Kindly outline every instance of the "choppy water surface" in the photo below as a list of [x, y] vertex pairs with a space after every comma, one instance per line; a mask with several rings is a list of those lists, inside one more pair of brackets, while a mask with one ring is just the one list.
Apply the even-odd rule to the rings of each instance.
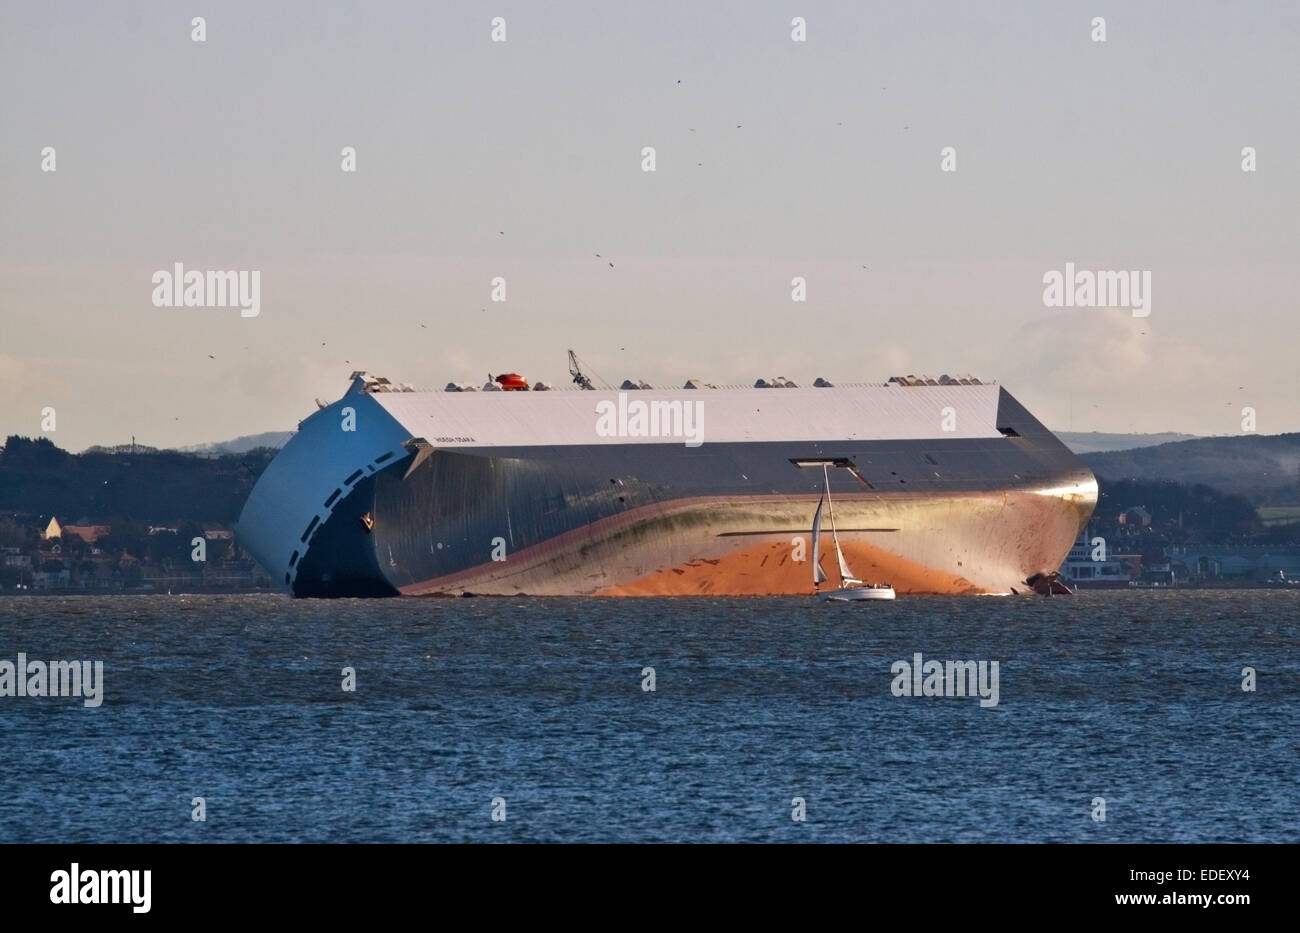
[[[104, 702], [92, 710], [75, 698], [0, 697], [0, 841], [1293, 841], [1300, 824], [1300, 592], [1107, 592], [1064, 598], [901, 598], [893, 604], [819, 605], [799, 599], [673, 600], [468, 599], [305, 601], [270, 596], [0, 597], [0, 658], [103, 660]], [[999, 660], [999, 705], [981, 709], [977, 698], [895, 697], [890, 665], [919, 651], [926, 659]], [[191, 821], [191, 798], [205, 797], [207, 822]], [[1245, 666], [1258, 670], [1256, 692], [1241, 690]], [[356, 668], [356, 692], [341, 690], [343, 667]], [[807, 822], [790, 819], [794, 797], [806, 800]], [[1106, 799], [1106, 822], [1090, 818], [1096, 796]], [[505, 822], [490, 818], [496, 796], [506, 799]], [[655, 692], [641, 689], [646, 666], [655, 668]]]

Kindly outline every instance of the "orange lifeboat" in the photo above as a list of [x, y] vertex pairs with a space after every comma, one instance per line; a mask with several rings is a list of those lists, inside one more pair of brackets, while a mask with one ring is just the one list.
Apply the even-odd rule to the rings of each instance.
[[500, 375], [496, 376], [495, 380], [501, 387], [505, 391], [512, 391], [529, 390], [529, 385], [526, 379], [521, 375], [517, 373], [505, 373]]

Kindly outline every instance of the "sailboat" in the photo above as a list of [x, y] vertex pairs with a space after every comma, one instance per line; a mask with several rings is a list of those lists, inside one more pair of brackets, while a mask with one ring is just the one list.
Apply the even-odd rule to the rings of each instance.
[[[818, 601], [892, 600], [897, 596], [889, 583], [868, 584], [857, 578], [849, 567], [842, 551], [836, 530], [829, 488], [829, 477], [827, 464], [823, 463], [824, 483], [823, 492], [814, 517], [812, 529], [812, 551], [813, 581]], [[820, 543], [822, 510], [823, 504], [827, 506], [840, 576], [840, 588], [823, 592], [816, 588], [828, 579], [820, 564]]]

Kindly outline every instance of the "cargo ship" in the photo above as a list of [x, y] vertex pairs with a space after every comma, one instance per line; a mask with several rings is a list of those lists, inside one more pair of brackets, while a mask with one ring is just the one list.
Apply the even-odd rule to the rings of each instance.
[[445, 391], [421, 391], [358, 371], [342, 397], [308, 416], [258, 480], [239, 518], [236, 540], [289, 592], [299, 597], [371, 597], [405, 595], [725, 596], [812, 595], [810, 529], [827, 474], [833, 478], [838, 536], [844, 555], [864, 580], [889, 580], [900, 597], [909, 594], [1016, 594], [1040, 589], [1061, 564], [1096, 505], [1097, 483], [1088, 468], [999, 384], [968, 378], [895, 377], [879, 384], [797, 386], [784, 379], [721, 389], [692, 379], [678, 390], [627, 382], [622, 389], [599, 389], [573, 367], [575, 388], [546, 390], [513, 373], [490, 381], [483, 392], [450, 383]]

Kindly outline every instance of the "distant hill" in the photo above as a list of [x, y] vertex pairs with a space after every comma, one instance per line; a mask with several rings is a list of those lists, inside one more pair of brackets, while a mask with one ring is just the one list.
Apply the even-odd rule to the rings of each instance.
[[1195, 439], [1196, 435], [1169, 432], [1153, 434], [1125, 434], [1093, 432], [1054, 431], [1055, 435], [1076, 454], [1144, 448], [1179, 441]]
[[227, 441], [176, 448], [179, 452], [205, 454], [241, 454], [257, 448], [270, 448], [279, 450], [295, 432], [291, 431], [273, 431], [239, 437]]
[[1201, 438], [1136, 449], [1082, 454], [1082, 458], [1098, 477], [1112, 482], [1124, 480], [1170, 480], [1181, 483], [1205, 484], [1223, 492], [1244, 496], [1257, 505], [1300, 505], [1300, 432], [1270, 436], [1244, 435]]
[[112, 523], [125, 516], [143, 524], [188, 521], [233, 524], [257, 478], [269, 463], [272, 452], [264, 450], [237, 454], [207, 456], [136, 448], [135, 453], [89, 452], [74, 455], [54, 446], [47, 438], [8, 437], [0, 453], [0, 513], [56, 516], [71, 522]]

